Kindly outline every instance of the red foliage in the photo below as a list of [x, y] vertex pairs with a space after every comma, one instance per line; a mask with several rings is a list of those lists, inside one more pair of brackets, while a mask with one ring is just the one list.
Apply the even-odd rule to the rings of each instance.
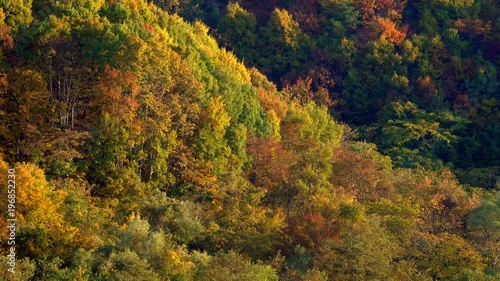
[[375, 0], [370, 0], [366, 1], [362, 0], [363, 1], [356, 1], [355, 4], [359, 11], [361, 15], [361, 18], [365, 21], [367, 21], [373, 18], [375, 14], [375, 9], [376, 5], [375, 4]]
[[320, 35], [323, 26], [326, 19], [323, 15], [318, 14], [319, 0], [300, 0], [290, 6], [289, 10], [294, 18], [300, 25], [302, 31], [309, 34], [315, 34]]
[[482, 36], [488, 37], [491, 32], [491, 26], [490, 22], [486, 23], [479, 19], [457, 19], [453, 24], [453, 26], [459, 30], [459, 32], [471, 38]]
[[415, 83], [416, 87], [416, 91], [419, 95], [419, 104], [420, 106], [425, 108], [427, 106], [431, 104], [433, 97], [437, 95], [437, 89], [433, 83], [432, 82], [429, 76], [425, 76], [427, 77], [419, 77]]
[[294, 244], [298, 244], [303, 245], [312, 250], [322, 241], [335, 237], [339, 235], [339, 230], [332, 220], [326, 219], [321, 213], [310, 211], [309, 212], [305, 212], [296, 217], [290, 217], [288, 220], [287, 233], [289, 233], [294, 241]]
[[467, 94], [463, 94], [457, 96], [453, 104], [454, 109], [457, 111], [465, 111], [470, 109], [472, 105], [468, 95]]

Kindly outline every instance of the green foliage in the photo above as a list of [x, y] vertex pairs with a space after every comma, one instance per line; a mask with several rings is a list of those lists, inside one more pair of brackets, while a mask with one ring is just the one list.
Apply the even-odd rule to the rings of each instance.
[[151, 271], [147, 262], [143, 260], [133, 252], [129, 250], [124, 250], [126, 251], [111, 254], [108, 261], [103, 264], [100, 270], [99, 278], [102, 280], [141, 280], [146, 281], [161, 280], [159, 276], [155, 272]]
[[14, 0], [10, 1], [1, 1], [0, 6], [5, 14], [5, 23], [16, 32], [21, 27], [29, 25], [33, 19], [31, 10], [32, 8], [33, 0]]
[[500, 186], [500, 181], [499, 177], [500, 175], [500, 171], [498, 166], [492, 166], [494, 167], [479, 168], [461, 169], [455, 171], [458, 179], [463, 183], [465, 183], [475, 187], [494, 188], [498, 190]]
[[262, 40], [259, 40], [257, 45], [261, 52], [255, 60], [257, 65], [267, 74], [272, 78], [277, 79], [292, 71], [304, 63], [308, 56], [308, 47], [312, 44], [308, 35], [302, 32], [299, 25], [286, 10], [275, 9], [268, 23], [261, 31]]
[[343, 133], [343, 127], [332, 120], [324, 107], [317, 107], [312, 102], [301, 108], [297, 103], [292, 103], [288, 112], [283, 121], [281, 129], [283, 146], [292, 153], [300, 153], [291, 161], [290, 165], [291, 174], [290, 179], [283, 188], [283, 195], [287, 197], [283, 202], [289, 202], [285, 205], [288, 211], [294, 210], [294, 212], [302, 213], [311, 208], [317, 207], [322, 204], [314, 201], [319, 201], [330, 196], [330, 192], [331, 186], [328, 180], [332, 170], [332, 165], [331, 160], [334, 153], [334, 149], [340, 145], [340, 141]]
[[391, 260], [396, 256], [396, 250], [389, 237], [385, 231], [379, 227], [376, 217], [370, 217], [368, 221], [357, 223], [349, 227], [341, 234], [343, 237], [343, 243], [338, 245], [333, 241], [326, 240], [321, 247], [320, 253], [321, 269], [327, 272], [329, 276], [335, 276], [340, 279], [359, 280], [364, 280], [368, 279], [375, 280], [386, 280], [394, 276], [394, 266], [398, 265]]
[[321, 0], [320, 3], [322, 8], [322, 12], [326, 14], [329, 17], [341, 22], [343, 26], [350, 28], [355, 28], [359, 22], [359, 12], [354, 5], [354, 1], [346, 0]]
[[123, 4], [119, 2], [119, 3], [110, 4], [102, 8], [99, 12], [99, 13], [101, 17], [105, 17], [112, 23], [123, 23], [128, 19], [130, 15], [130, 11], [126, 9], [126, 8]]
[[497, 192], [493, 194], [485, 194], [481, 199], [480, 204], [478, 207], [471, 211], [467, 218], [466, 224], [469, 232], [479, 244], [483, 245], [486, 254], [489, 260], [489, 265], [494, 268], [498, 265], [498, 248], [494, 245], [495, 241], [498, 241], [500, 234], [500, 226], [498, 217], [500, 214], [500, 192]]
[[377, 151], [377, 147], [376, 145], [372, 143], [362, 142], [353, 142], [349, 144], [351, 145], [350, 149], [359, 153], [367, 156], [378, 164], [379, 168], [379, 169], [386, 170], [391, 170], [392, 168], [392, 162], [390, 158], [390, 157], [382, 155], [381, 153]]
[[407, 167], [415, 166], [432, 167], [440, 167], [439, 163], [434, 162], [438, 155], [448, 154], [453, 153], [452, 149], [452, 145], [458, 141], [458, 137], [455, 132], [459, 130], [464, 122], [462, 118], [455, 116], [448, 112], [427, 113], [415, 106], [415, 104], [409, 102], [405, 104], [397, 103], [390, 103], [380, 118], [382, 126], [379, 142], [382, 150], [392, 156], [395, 163], [400, 166]]
[[283, 121], [284, 125], [294, 126], [298, 127], [298, 137], [302, 140], [314, 141], [325, 144], [325, 145], [333, 148], [339, 146], [343, 131], [343, 126], [335, 122], [328, 114], [326, 108], [316, 106], [312, 103], [307, 104], [303, 109], [297, 105], [292, 103], [291, 107], [287, 115]]
[[416, 255], [425, 255], [427, 258], [419, 260], [419, 267], [427, 270], [430, 276], [447, 280], [453, 280], [459, 277], [460, 275], [468, 270], [480, 270], [484, 268], [481, 255], [462, 238], [452, 234], [445, 233], [437, 236], [431, 235], [422, 235], [417, 238], [416, 251]]
[[207, 225], [208, 245], [212, 245], [216, 250], [232, 249], [258, 259], [262, 260], [272, 255], [274, 249], [282, 243], [281, 233], [284, 225], [282, 212], [274, 212], [269, 208], [263, 205], [261, 201], [265, 193], [261, 188], [257, 188], [251, 185], [244, 180], [237, 178], [228, 183], [223, 183], [214, 193], [214, 198], [211, 204], [211, 216], [213, 220]]
[[[9, 198], [7, 176], [15, 169], [18, 261], [15, 275], [0, 274], [2, 280], [435, 280], [496, 280], [498, 275], [499, 195], [474, 187], [498, 188], [498, 148], [497, 47], [498, 19], [493, 1], [355, 1], [345, 0], [311, 1], [241, 1], [229, 4], [224, 17], [221, 0], [165, 1], [122, 0], [38, 1], [3, 1], [0, 6], [0, 175], [0, 195]], [[0, 261], [6, 262], [8, 232], [1, 232]], [[458, 168], [457, 177], [475, 187], [461, 186], [447, 167]], [[276, 84], [255, 69], [248, 69], [243, 63], [262, 69]], [[212, 35], [234, 52], [221, 49]], [[0, 209], [8, 210], [8, 201], [0, 200]], [[9, 223], [3, 216], [0, 225], [4, 230]], [[350, 121], [358, 128], [340, 123]]]
[[[14, 274], [6, 270], [2, 271], [1, 275], [2, 280], [11, 281], [9, 280], [16, 281], [27, 281], [32, 279], [35, 274], [35, 270], [36, 266], [35, 263], [28, 258], [22, 259], [16, 259], [16, 268]], [[2, 255], [0, 259], [3, 264], [8, 264], [9, 259], [6, 255]]]
[[248, 59], [247, 63], [252, 64], [252, 59], [256, 57], [256, 49], [255, 49], [257, 41], [256, 30], [256, 20], [254, 16], [246, 11], [237, 3], [230, 3], [227, 8], [227, 15], [219, 22], [218, 31], [221, 34], [222, 40], [228, 44], [238, 57]]
[[249, 280], [279, 280], [276, 272], [271, 266], [262, 264], [256, 264], [252, 263], [241, 256], [234, 252], [229, 252], [227, 253], [220, 253], [211, 259], [206, 268], [197, 273], [196, 280], [224, 280], [231, 281], [242, 280], [242, 281]]
[[[482, 106], [499, 89], [496, 74], [498, 63], [497, 44], [493, 43], [498, 32], [496, 20], [495, 5], [490, 1], [432, 1], [428, 0], [408, 2], [394, 1], [369, 1], [324, 0], [314, 1], [314, 5], [306, 5], [301, 2], [280, 1], [276, 10], [273, 2], [257, 4], [245, 1], [229, 5], [226, 20], [239, 17], [238, 25], [234, 19], [232, 30], [246, 22], [252, 35], [224, 36], [227, 32], [224, 28], [221, 32], [222, 43], [231, 46], [238, 57], [250, 65], [258, 67], [276, 83], [285, 88], [303, 81], [311, 81], [311, 92], [326, 90], [332, 115], [346, 122], [360, 127], [361, 133], [358, 140], [365, 140], [374, 142], [393, 158], [395, 166], [404, 167], [420, 165], [437, 168], [443, 165], [463, 168], [497, 166], [498, 150], [491, 142], [496, 136], [496, 125], [483, 126], [473, 121]], [[391, 103], [395, 102], [403, 104], [410, 101], [429, 113], [439, 115], [449, 111], [463, 128], [452, 133], [462, 140], [440, 146], [430, 155], [426, 149], [414, 149], [393, 143], [389, 149], [382, 131], [372, 129], [389, 120], [379, 118]], [[483, 116], [492, 124], [497, 124], [497, 114], [491, 111]], [[305, 95], [305, 101], [318, 99], [313, 95]], [[242, 42], [242, 38], [252, 38], [248, 44]], [[407, 156], [402, 157], [396, 156], [399, 152]], [[255, 40], [257, 52], [252, 49]], [[364, 133], [365, 125], [369, 132]]]
[[189, 201], [180, 201], [167, 197], [162, 193], [160, 194], [156, 194], [146, 199], [140, 204], [141, 208], [140, 212], [151, 224], [151, 229], [160, 229], [171, 235], [171, 239], [180, 243], [185, 244], [194, 243], [198, 242], [203, 235], [205, 229], [200, 217], [203, 213], [199, 205]]

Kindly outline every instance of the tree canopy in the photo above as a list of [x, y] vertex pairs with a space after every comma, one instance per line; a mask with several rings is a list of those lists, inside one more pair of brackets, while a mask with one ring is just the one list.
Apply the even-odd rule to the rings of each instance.
[[[353, 0], [239, 1], [122, 0], [20, 1], [0, 2], [0, 170], [0, 194], [9, 199], [8, 174], [16, 174], [16, 272], [1, 271], [1, 280], [432, 280], [498, 280], [499, 274], [498, 109], [498, 10], [494, 1], [357, 1]], [[8, 263], [8, 232], [1, 232], [0, 261]], [[10, 202], [0, 199], [0, 208], [4, 214]], [[7, 229], [7, 216], [1, 216], [0, 227]]]

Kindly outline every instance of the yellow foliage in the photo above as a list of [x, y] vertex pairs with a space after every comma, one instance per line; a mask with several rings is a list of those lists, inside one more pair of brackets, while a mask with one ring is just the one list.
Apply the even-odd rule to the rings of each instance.
[[181, 249], [173, 250], [168, 250], [166, 256], [166, 261], [165, 259], [166, 264], [165, 267], [170, 269], [168, 274], [175, 275], [182, 275], [187, 273], [191, 271], [194, 266], [194, 263], [188, 260], [189, 257], [187, 253], [183, 252], [181, 247]]
[[208, 112], [209, 121], [213, 127], [215, 132], [224, 133], [226, 128], [230, 123], [230, 117], [224, 109], [225, 105], [220, 96], [211, 99], [207, 107], [207, 114]]
[[229, 52], [224, 49], [221, 49], [216, 58], [216, 63], [232, 70], [236, 70], [237, 72], [238, 81], [242, 84], [250, 85], [251, 84], [251, 80], [250, 75], [244, 65], [238, 62], [237, 58], [235, 57], [233, 53]]
[[280, 129], [280, 123], [281, 121], [277, 115], [274, 110], [270, 109], [272, 110], [268, 111], [268, 116], [271, 126], [271, 131], [270, 138], [274, 139], [274, 140], [279, 142], [281, 140]]
[[68, 17], [58, 18], [57, 16], [53, 15], [49, 15], [49, 21], [52, 27], [59, 32], [69, 32], [69, 26], [64, 24], [68, 21]]
[[20, 224], [26, 224], [30, 227], [35, 228], [60, 229], [63, 227], [63, 215], [58, 212], [62, 205], [66, 194], [62, 191], [54, 191], [52, 186], [47, 181], [43, 171], [35, 165], [30, 163], [19, 163], [15, 165], [16, 175], [18, 217]]
[[[47, 231], [48, 235], [62, 247], [66, 245], [70, 245], [78, 230], [65, 222], [61, 211], [66, 193], [62, 191], [55, 191], [52, 186], [46, 179], [43, 170], [31, 163], [18, 163], [14, 166], [15, 172], [16, 198], [16, 218], [23, 229], [29, 230], [43, 229]], [[8, 165], [0, 158], [0, 175], [8, 175]], [[0, 183], [2, 194], [6, 194], [7, 190], [7, 181], [3, 179]], [[6, 200], [0, 200], [0, 207], [3, 211], [7, 209]], [[40, 249], [40, 253], [46, 250]], [[66, 251], [61, 248], [61, 251]]]
[[[16, 206], [16, 216], [20, 224], [27, 224], [27, 217], [37, 220], [37, 223], [42, 223], [42, 224], [50, 219], [41, 217], [43, 211], [48, 211], [47, 217], [54, 214], [53, 209], [54, 207], [50, 199], [46, 198], [52, 195], [51, 190], [46, 180], [42, 170], [37, 167], [33, 164], [27, 164], [23, 163], [15, 165]], [[3, 160], [0, 163], [0, 175], [7, 175], [9, 167]], [[0, 183], [3, 193], [6, 193], [7, 187], [7, 183], [5, 180]], [[6, 202], [1, 201], [0, 206], [4, 210]]]

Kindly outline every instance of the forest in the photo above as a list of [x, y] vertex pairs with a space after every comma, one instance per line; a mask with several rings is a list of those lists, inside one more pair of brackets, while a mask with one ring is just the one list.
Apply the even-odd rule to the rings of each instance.
[[0, 5], [0, 237], [0, 280], [13, 281], [44, 280], [101, 281], [211, 280], [218, 281], [434, 280], [493, 281], [500, 278], [500, 3], [496, 0], [147, 0], [1, 0]]

